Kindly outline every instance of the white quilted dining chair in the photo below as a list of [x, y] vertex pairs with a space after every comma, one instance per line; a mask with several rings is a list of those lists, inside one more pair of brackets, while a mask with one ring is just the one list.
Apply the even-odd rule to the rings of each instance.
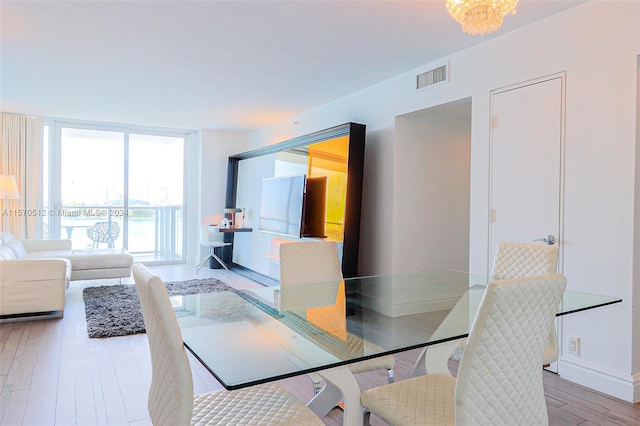
[[[507, 242], [501, 242], [498, 246], [492, 269], [491, 280], [495, 280], [544, 275], [556, 273], [557, 269], [558, 249], [556, 245], [546, 245], [529, 243]], [[546, 345], [542, 363], [545, 367], [556, 361], [559, 355], [559, 350], [555, 325], [555, 316], [551, 322], [547, 345]]]
[[323, 425], [322, 421], [307, 407], [277, 384], [260, 385], [230, 392], [224, 391], [211, 392], [194, 396], [193, 391], [192, 373], [179, 326], [163, 281], [141, 264], [134, 264], [132, 268], [136, 286], [140, 299], [145, 326], [150, 349], [152, 369], [152, 378], [148, 401], [148, 409], [153, 426], [220, 425], [263, 425], [268, 424], [291, 425]]
[[492, 270], [491, 280], [496, 280], [545, 275], [555, 273], [557, 267], [558, 249], [556, 245], [548, 245], [529, 243], [505, 242], [500, 242], [494, 260]]
[[548, 420], [540, 361], [547, 341], [549, 321], [554, 317], [566, 286], [566, 278], [558, 273], [549, 275], [492, 281], [487, 287], [471, 329], [456, 378], [446, 374], [435, 374], [416, 377], [364, 391], [361, 396], [362, 404], [372, 413], [392, 425], [468, 425], [475, 424], [498, 425], [548, 425]]
[[[500, 242], [493, 263], [490, 281], [497, 280], [546, 275], [556, 273], [558, 252], [557, 246], [528, 243], [506, 242]], [[412, 375], [416, 374], [418, 365], [424, 356], [425, 362], [425, 368], [427, 372], [448, 372], [447, 360], [439, 360], [440, 353], [430, 357], [426, 354], [435, 348], [425, 347], [420, 354], [415, 362]], [[546, 367], [557, 360], [559, 353], [554, 317], [551, 321], [547, 344], [543, 356], [542, 365]], [[462, 339], [448, 355], [455, 361], [460, 361], [466, 344], [466, 339]]]
[[[327, 283], [327, 293], [323, 293], [320, 301], [316, 298], [312, 299], [312, 303], [316, 306], [325, 306], [336, 303], [338, 285], [343, 279], [340, 261], [336, 243], [328, 241], [314, 241], [308, 242], [282, 243], [279, 249], [280, 271], [280, 292], [281, 298], [286, 297], [287, 287], [309, 283]], [[391, 355], [387, 355], [348, 365], [351, 373], [361, 373], [378, 370], [386, 370], [389, 384], [394, 381], [394, 375], [393, 368], [395, 364], [395, 358]], [[321, 380], [316, 374], [309, 375], [314, 382], [314, 390], [316, 394], [321, 390]], [[364, 350], [371, 344], [364, 341]], [[287, 303], [297, 303], [292, 300]], [[297, 302], [302, 304], [308, 302]]]

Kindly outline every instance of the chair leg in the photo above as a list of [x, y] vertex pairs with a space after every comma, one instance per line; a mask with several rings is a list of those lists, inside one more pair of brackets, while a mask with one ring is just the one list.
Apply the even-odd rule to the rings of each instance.
[[196, 275], [202, 267], [211, 257], [211, 256], [209, 253], [196, 267]]
[[212, 257], [226, 270], [229, 271], [228, 267], [226, 265], [216, 254], [212, 252], [210, 255]]
[[416, 377], [417, 375], [416, 373], [419, 366], [422, 361], [426, 355], [427, 347], [424, 347], [421, 351], [416, 360], [414, 363], [413, 368], [412, 368], [410, 377]]
[[314, 391], [314, 396], [318, 394], [322, 389], [323, 388], [321, 378], [314, 374], [309, 375], [309, 376], [313, 383]]
[[[317, 375], [312, 373], [308, 375], [313, 383], [314, 391], [314, 396], [318, 394], [323, 388], [322, 383], [322, 379]], [[395, 383], [395, 374], [393, 369], [388, 369], [387, 371], [388, 379], [388, 383]], [[369, 425], [369, 414], [368, 410], [365, 410], [365, 416], [364, 421], [365, 419], [364, 426]], [[344, 403], [341, 400], [336, 407], [344, 410]]]
[[435, 345], [424, 347], [415, 362], [412, 369], [410, 377], [416, 377], [418, 366], [424, 357], [425, 371], [426, 374], [431, 374], [438, 373], [451, 375], [448, 365], [449, 358], [462, 339], [458, 339], [441, 343]]
[[394, 383], [395, 381], [395, 375], [393, 369], [388, 369], [387, 371], [388, 379], [388, 383]]

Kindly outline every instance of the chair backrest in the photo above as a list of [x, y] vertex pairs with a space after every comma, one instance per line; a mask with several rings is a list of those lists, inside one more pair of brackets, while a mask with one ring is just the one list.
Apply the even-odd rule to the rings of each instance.
[[558, 253], [558, 248], [554, 245], [546, 245], [530, 243], [501, 242], [498, 247], [492, 269], [491, 280], [499, 280], [551, 274], [556, 273]]
[[558, 273], [542, 276], [493, 281], [488, 285], [470, 331], [458, 372], [455, 390], [455, 414], [456, 424], [548, 424], [548, 420], [540, 364], [549, 332], [549, 324], [556, 313], [566, 285], [566, 278]]
[[200, 244], [206, 247], [210, 246], [212, 242], [217, 243], [222, 243], [223, 234], [215, 232], [212, 232], [209, 228], [209, 226], [214, 225], [219, 225], [224, 217], [221, 215], [211, 215], [205, 217], [201, 220], [200, 231], [199, 235], [200, 239]]
[[[336, 243], [327, 241], [315, 241], [311, 242], [300, 242], [282, 243], [279, 248], [280, 274], [280, 285], [281, 308], [285, 309], [289, 306], [294, 306], [311, 308], [335, 304], [339, 286], [343, 277]], [[328, 283], [321, 289], [314, 285], [313, 294], [304, 290], [304, 284], [313, 284], [315, 283]], [[295, 291], [294, 287], [298, 287], [299, 291]]]
[[120, 229], [117, 222], [98, 222], [92, 227], [87, 229], [87, 234], [90, 239], [97, 243], [112, 243], [118, 238]]
[[142, 265], [137, 263], [132, 266], [133, 275], [140, 300], [151, 355], [152, 371], [152, 378], [148, 401], [148, 408], [151, 420], [154, 426], [165, 425], [190, 425], [193, 411], [193, 388], [192, 375], [188, 358], [184, 347], [180, 329], [165, 286], [162, 280]]
[[315, 241], [313, 242], [299, 242], [285, 243], [281, 244], [279, 249], [280, 265], [280, 281], [282, 285], [305, 283], [326, 282], [336, 280], [342, 280], [342, 272], [336, 243], [327, 241]]
[[[554, 245], [546, 245], [530, 243], [501, 242], [498, 247], [494, 261], [491, 280], [500, 280], [525, 277], [528, 276], [538, 276], [556, 273], [557, 269], [558, 248]], [[554, 318], [551, 320], [550, 331], [542, 364], [547, 365], [557, 361], [559, 354], [559, 350]]]

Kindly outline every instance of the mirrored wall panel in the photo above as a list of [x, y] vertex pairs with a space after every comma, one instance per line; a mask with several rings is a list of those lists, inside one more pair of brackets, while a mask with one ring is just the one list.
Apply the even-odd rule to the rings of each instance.
[[348, 123], [343, 125], [260, 149], [231, 156], [229, 162], [227, 189], [227, 209], [243, 210], [243, 216], [234, 215], [239, 232], [225, 232], [225, 240], [234, 244], [225, 253], [225, 259], [235, 270], [267, 285], [279, 283], [279, 245], [283, 243], [318, 239], [336, 242], [342, 259], [343, 275], [347, 277], [356, 276], [357, 271], [364, 150], [365, 125]]

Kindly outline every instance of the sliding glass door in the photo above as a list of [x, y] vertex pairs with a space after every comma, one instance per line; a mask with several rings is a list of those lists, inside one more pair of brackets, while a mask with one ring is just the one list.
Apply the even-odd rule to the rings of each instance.
[[94, 248], [126, 248], [137, 261], [177, 262], [183, 261], [183, 184], [185, 135], [155, 134], [123, 130], [57, 125], [52, 140], [52, 175], [49, 198], [58, 202], [52, 204], [54, 215], [48, 218], [49, 237], [70, 238], [75, 249]]
[[[123, 215], [111, 209], [114, 201], [123, 199], [124, 177], [124, 135], [120, 132], [67, 128], [61, 128], [61, 147], [60, 188], [61, 200], [59, 213], [60, 219], [60, 237], [73, 240], [73, 248], [102, 247], [125, 247]], [[98, 233], [98, 227], [103, 230]]]
[[129, 250], [141, 260], [181, 260], [183, 241], [183, 183], [184, 137], [177, 137], [131, 134], [129, 141], [128, 210]]

